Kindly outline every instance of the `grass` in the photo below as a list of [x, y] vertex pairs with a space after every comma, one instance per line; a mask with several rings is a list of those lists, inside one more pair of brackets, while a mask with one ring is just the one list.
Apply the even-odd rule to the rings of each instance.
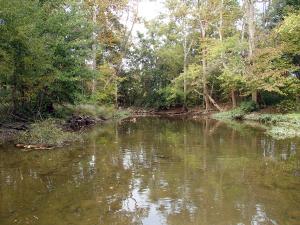
[[212, 117], [215, 119], [224, 121], [241, 120], [251, 121], [258, 122], [265, 125], [266, 133], [276, 139], [282, 139], [300, 137], [300, 113], [280, 114], [267, 114], [255, 112], [248, 112], [240, 107], [233, 110], [214, 114]]
[[213, 118], [221, 120], [241, 120], [249, 113], [257, 110], [258, 108], [257, 104], [255, 102], [251, 101], [245, 101], [247, 102], [242, 102], [240, 106], [232, 110], [223, 112], [217, 113], [213, 115]]
[[246, 114], [248, 112], [246, 112], [239, 108], [238, 108], [228, 111], [216, 113], [211, 116], [215, 119], [222, 120], [242, 120]]
[[252, 114], [245, 115], [244, 119], [245, 118], [247, 120], [251, 120], [258, 121], [264, 123], [272, 124], [283, 123], [288, 123], [298, 125], [300, 125], [300, 113], [282, 114], [268, 114], [254, 113], [250, 113]]
[[82, 141], [82, 136], [77, 133], [64, 131], [61, 126], [59, 121], [51, 119], [46, 119], [48, 120], [40, 121], [36, 122], [30, 125], [30, 129], [22, 132], [19, 135], [17, 140], [19, 144], [34, 145], [51, 146], [55, 147], [59, 147], [71, 142]]
[[269, 125], [269, 127], [266, 132], [269, 135], [277, 139], [281, 139], [290, 138], [300, 137], [300, 113], [284, 114], [267, 114], [251, 113], [253, 114], [246, 115], [245, 118], [247, 120], [257, 121], [261, 123], [263, 123]]
[[90, 117], [108, 120], [117, 120], [122, 119], [127, 117], [132, 113], [128, 110], [117, 110], [112, 106], [101, 106], [89, 104], [81, 104], [77, 105], [73, 105], [55, 106], [55, 117], [62, 120], [52, 118], [40, 121], [35, 122], [31, 124], [29, 129], [25, 131], [20, 132], [16, 140], [18, 144], [43, 146], [60, 147], [66, 144], [80, 141], [83, 141], [83, 134], [79, 134], [78, 132], [70, 132], [63, 129], [63, 120], [74, 115], [90, 116]]

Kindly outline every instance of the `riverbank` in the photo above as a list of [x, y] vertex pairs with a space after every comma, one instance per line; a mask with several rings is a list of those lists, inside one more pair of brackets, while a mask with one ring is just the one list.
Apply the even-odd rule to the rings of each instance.
[[82, 142], [85, 138], [87, 131], [94, 126], [114, 121], [128, 121], [135, 122], [137, 117], [160, 117], [201, 118], [205, 117], [209, 118], [215, 111], [206, 112], [202, 107], [198, 107], [190, 108], [180, 107], [162, 110], [152, 109], [135, 108], [115, 109], [114, 107], [102, 106], [103, 107], [85, 104], [74, 106], [70, 105], [60, 106], [56, 106], [53, 117], [25, 122], [10, 122], [0, 123], [0, 145], [7, 143], [13, 144], [18, 147], [25, 150], [46, 150], [64, 146], [76, 142]]
[[300, 113], [281, 114], [277, 112], [273, 112], [271, 108], [268, 108], [260, 110], [254, 105], [248, 102], [235, 109], [229, 111], [229, 107], [225, 105], [222, 107], [226, 110], [222, 112], [214, 111], [216, 110], [206, 111], [201, 107], [188, 108], [181, 107], [163, 110], [148, 109], [131, 109], [132, 114], [131, 115], [132, 118], [141, 117], [175, 117], [183, 118], [198, 119], [209, 118], [218, 120], [231, 125], [235, 122], [243, 123], [245, 125], [254, 127], [259, 128], [264, 130], [266, 134], [276, 139], [284, 139], [291, 138], [300, 137]]
[[243, 106], [235, 109], [221, 112], [211, 111], [206, 111], [201, 107], [188, 108], [180, 107], [164, 110], [134, 108], [120, 109], [117, 110], [112, 107], [101, 107], [89, 105], [80, 105], [73, 108], [70, 106], [58, 109], [56, 117], [25, 123], [21, 122], [9, 123], [4, 123], [0, 124], [0, 144], [9, 143], [13, 144], [20, 148], [29, 150], [33, 149], [40, 150], [56, 148], [76, 142], [83, 142], [88, 130], [92, 127], [104, 123], [115, 121], [130, 121], [135, 122], [137, 117], [167, 117], [196, 119], [210, 118], [218, 120], [231, 125], [235, 121], [241, 122], [246, 125], [258, 127], [265, 130], [266, 133], [276, 139], [282, 139], [300, 137], [300, 113], [286, 114], [270, 113], [266, 113], [266, 110], [253, 112], [254, 108], [250, 105]]
[[124, 119], [131, 116], [132, 111], [125, 109], [114, 109], [114, 107], [102, 107], [90, 105], [79, 105], [75, 107], [69, 105], [57, 109], [54, 115], [50, 117], [37, 120], [30, 120], [23, 122], [8, 121], [0, 123], [0, 145], [7, 144], [12, 144], [19, 148], [26, 150], [46, 150], [61, 147], [73, 143], [85, 141], [85, 136], [88, 130], [94, 126], [113, 121], [116, 121]]
[[264, 113], [263, 111], [251, 112], [244, 112], [239, 109], [229, 111], [212, 114], [212, 118], [215, 119], [220, 120], [224, 122], [237, 121], [242, 121], [252, 126], [258, 126], [265, 130], [266, 134], [276, 139], [280, 139], [293, 138], [300, 137], [300, 113], [281, 114], [277, 113]]

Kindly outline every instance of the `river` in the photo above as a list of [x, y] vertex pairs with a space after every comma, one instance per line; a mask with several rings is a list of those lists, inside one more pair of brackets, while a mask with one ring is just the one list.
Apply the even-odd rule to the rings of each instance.
[[0, 150], [0, 225], [22, 224], [59, 225], [122, 225], [133, 224], [156, 225], [164, 224], [181, 225], [300, 225], [300, 139], [275, 140], [265, 134], [262, 130], [237, 123], [226, 124], [212, 120], [201, 120], [195, 121], [183, 119], [151, 118], [140, 118], [135, 122], [109, 123], [91, 130], [87, 142], [53, 150], [24, 152], [11, 146], [2, 146]]

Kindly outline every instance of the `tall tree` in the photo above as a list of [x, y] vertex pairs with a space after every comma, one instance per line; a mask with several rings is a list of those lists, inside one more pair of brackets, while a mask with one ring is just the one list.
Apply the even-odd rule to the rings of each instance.
[[13, 104], [13, 108], [11, 114], [15, 116], [37, 116], [47, 112], [52, 112], [54, 103], [72, 102], [76, 101], [78, 94], [83, 92], [84, 87], [81, 83], [88, 78], [91, 73], [84, 63], [89, 53], [91, 28], [89, 22], [85, 19], [86, 13], [78, 2], [71, 0], [39, 1], [11, 0], [13, 1], [0, 0], [1, 9], [0, 16], [2, 22], [0, 26], [1, 32], [0, 54], [5, 60], [4, 62], [6, 70], [0, 77], [2, 84], [5, 88], [9, 98]]
[[[255, 11], [255, 0], [245, 0], [245, 14], [247, 22], [248, 30], [248, 35], [249, 51], [248, 56], [250, 66], [253, 62], [253, 60], [255, 49], [255, 34], [256, 30]], [[257, 91], [255, 87], [253, 87], [251, 91], [252, 91], [252, 102], [253, 100], [256, 104], [258, 101]], [[253, 73], [252, 75], [250, 71], [250, 76], [253, 76]]]

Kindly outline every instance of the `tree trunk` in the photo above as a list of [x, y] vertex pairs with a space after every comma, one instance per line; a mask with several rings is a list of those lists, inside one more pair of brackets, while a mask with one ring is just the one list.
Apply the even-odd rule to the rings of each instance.
[[184, 54], [184, 106], [186, 106], [187, 89], [187, 83], [186, 79], [187, 75], [187, 60], [186, 51]]
[[215, 101], [210, 95], [207, 95], [208, 99], [213, 105], [214, 106], [220, 111], [222, 111], [222, 109]]
[[252, 101], [255, 101], [253, 102], [258, 103], [258, 94], [256, 90], [252, 92]]
[[246, 0], [247, 5], [246, 6], [247, 14], [248, 30], [249, 40], [248, 38], [249, 52], [249, 56], [250, 60], [252, 59], [255, 47], [255, 40], [254, 42], [255, 34], [255, 17], [254, 0]]
[[[203, 79], [202, 77], [203, 91], [203, 95], [205, 103], [205, 111], [209, 111], [211, 108], [210, 104], [208, 87], [207, 82], [207, 67], [206, 52], [206, 48], [204, 45], [202, 48], [202, 73]], [[201, 21], [200, 20], [201, 30], [201, 38], [203, 43], [205, 42], [206, 36], [206, 25]]]
[[[92, 49], [92, 64], [91, 66], [93, 71], [96, 71], [97, 67], [96, 57], [97, 51], [97, 46], [96, 42], [97, 36], [96, 28], [97, 22], [98, 6], [97, 6], [96, 2], [94, 2], [93, 9], [93, 13], [92, 17], [94, 27], [92, 39], [93, 40]], [[94, 76], [92, 80], [92, 85], [91, 89], [92, 93], [94, 93], [96, 89], [96, 80]]]
[[[248, 27], [248, 34], [249, 56], [249, 62], [251, 63], [253, 56], [255, 48], [255, 15], [254, 0], [246, 0], [246, 11]], [[252, 100], [256, 103], [258, 102], [257, 95], [257, 90], [253, 90], [252, 93]]]
[[205, 51], [207, 50], [203, 49], [202, 52], [202, 61], [203, 77], [203, 94], [205, 102], [205, 111], [209, 111], [211, 109], [209, 97], [209, 94], [207, 82], [207, 75], [206, 60], [206, 56]]
[[232, 107], [235, 108], [236, 108], [237, 104], [236, 101], [236, 97], [235, 90], [231, 90]]
[[[137, 0], [134, 5], [135, 9], [134, 13], [133, 18], [134, 16], [130, 29], [128, 30], [127, 28], [129, 27], [125, 26], [125, 31], [124, 29], [123, 37], [121, 43], [120, 58], [123, 59], [126, 57], [128, 49], [128, 43], [130, 39], [132, 36], [133, 30], [135, 25], [138, 21], [138, 14], [139, 5]], [[115, 74], [109, 79], [106, 82], [104, 86], [104, 89], [106, 89], [109, 84], [114, 78], [117, 79], [119, 77], [122, 67], [122, 61], [121, 59], [118, 65], [117, 65]], [[115, 101], [116, 109], [118, 106], [118, 81], [116, 80], [115, 93]], [[126, 21], [126, 25], [130, 18], [129, 10], [127, 16]]]

